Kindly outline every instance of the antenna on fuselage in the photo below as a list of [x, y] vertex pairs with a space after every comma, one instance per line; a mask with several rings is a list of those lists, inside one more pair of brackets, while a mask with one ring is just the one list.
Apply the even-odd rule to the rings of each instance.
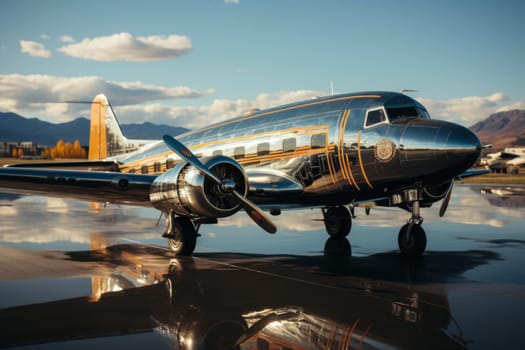
[[410, 92], [418, 92], [418, 90], [410, 89], [403, 89], [399, 92], [403, 94]]
[[332, 80], [330, 86], [331, 84], [331, 96], [335, 95], [334, 94], [334, 85]]

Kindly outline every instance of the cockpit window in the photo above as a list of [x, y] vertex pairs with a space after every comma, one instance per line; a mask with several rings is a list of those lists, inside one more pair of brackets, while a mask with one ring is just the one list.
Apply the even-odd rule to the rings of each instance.
[[401, 122], [405, 121], [419, 118], [430, 119], [430, 117], [427, 111], [413, 106], [408, 106], [406, 107], [387, 108], [388, 117], [392, 123]]
[[370, 110], [367, 113], [365, 124], [365, 127], [370, 127], [387, 121], [387, 119], [384, 111], [383, 108], [378, 108], [380, 109]]

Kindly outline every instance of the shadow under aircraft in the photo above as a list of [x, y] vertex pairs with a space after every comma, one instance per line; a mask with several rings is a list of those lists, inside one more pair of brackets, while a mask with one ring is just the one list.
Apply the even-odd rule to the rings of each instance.
[[[70, 261], [99, 266], [91, 279], [92, 292], [90, 296], [13, 307], [0, 310], [0, 347], [9, 347], [154, 332], [158, 333], [177, 349], [347, 349], [351, 348], [462, 349], [467, 346], [459, 324], [454, 320], [443, 284], [434, 282], [454, 278], [467, 270], [499, 257], [489, 252], [429, 253], [423, 264], [404, 264], [399, 255], [392, 253], [352, 259], [343, 271], [330, 268], [350, 257], [326, 249], [324, 256], [305, 257], [295, 256], [270, 256], [228, 253], [173, 258], [171, 253], [160, 248], [138, 245], [118, 245], [96, 250], [67, 253], [61, 262]], [[377, 270], [378, 260], [389, 262], [398, 273], [392, 276], [386, 269]], [[434, 264], [440, 264], [440, 275], [434, 276]], [[405, 274], [400, 273], [400, 266], [408, 267]]]

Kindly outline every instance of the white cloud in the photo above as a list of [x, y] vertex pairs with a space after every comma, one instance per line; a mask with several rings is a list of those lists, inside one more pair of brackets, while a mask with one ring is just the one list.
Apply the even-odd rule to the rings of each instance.
[[192, 48], [191, 40], [186, 36], [177, 35], [161, 36], [135, 37], [128, 33], [120, 33], [107, 36], [84, 39], [80, 42], [59, 48], [60, 51], [70, 56], [85, 59], [100, 61], [153, 61], [174, 59], [189, 52]]
[[40, 37], [42, 39], [47, 40], [51, 38], [49, 35], [45, 34], [41, 34]]
[[52, 55], [50, 51], [46, 49], [44, 45], [40, 43], [32, 41], [30, 41], [20, 40], [20, 45], [21, 51], [22, 53], [26, 53], [33, 57], [50, 58]]
[[223, 1], [227, 4], [239, 4], [240, 2], [240, 0], [225, 0]]
[[62, 35], [60, 38], [60, 41], [64, 43], [71, 43], [75, 42], [74, 38], [70, 36], [66, 35]]
[[468, 126], [472, 125], [479, 121], [486, 119], [489, 115], [500, 111], [525, 108], [525, 103], [521, 101], [512, 101], [508, 96], [501, 92], [497, 92], [487, 96], [472, 96], [460, 98], [444, 100], [437, 100], [425, 98], [419, 98], [418, 101], [422, 103], [429, 111], [433, 118], [440, 119], [447, 119]]
[[131, 104], [141, 104], [154, 101], [179, 99], [198, 98], [202, 96], [202, 92], [183, 86], [165, 87], [145, 84], [141, 82], [119, 82], [107, 81], [99, 77], [61, 77], [46, 75], [14, 75], [0, 75], [0, 110], [20, 113], [25, 116], [36, 116], [52, 121], [60, 121], [69, 120], [79, 116], [87, 116], [89, 108], [84, 105], [74, 104], [56, 104], [52, 102], [69, 101], [89, 101], [100, 92], [105, 93], [115, 106], [121, 106]]

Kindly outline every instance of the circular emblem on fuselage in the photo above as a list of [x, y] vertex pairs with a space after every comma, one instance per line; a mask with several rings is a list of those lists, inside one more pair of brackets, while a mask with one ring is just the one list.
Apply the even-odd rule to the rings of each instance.
[[395, 152], [396, 148], [395, 143], [388, 139], [381, 139], [376, 143], [375, 148], [375, 158], [379, 161], [383, 162], [387, 162], [393, 159], [395, 155]]

